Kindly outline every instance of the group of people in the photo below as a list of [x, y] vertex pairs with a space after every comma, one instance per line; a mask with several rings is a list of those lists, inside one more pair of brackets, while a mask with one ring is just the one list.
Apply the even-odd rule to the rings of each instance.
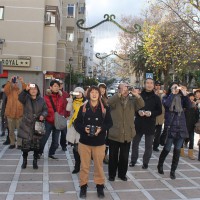
[[[163, 149], [159, 157], [157, 168], [159, 174], [164, 174], [163, 165], [166, 158], [170, 151], [173, 143], [174, 147], [170, 174], [171, 180], [176, 178], [175, 172], [177, 168], [180, 155], [184, 157], [184, 147], [189, 141], [188, 155], [190, 159], [194, 159], [193, 149], [194, 145], [194, 128], [199, 119], [200, 101], [200, 90], [196, 90], [195, 94], [188, 93], [187, 88], [176, 83], [171, 84], [167, 92], [161, 91], [161, 82], [146, 78], [143, 90], [135, 89], [124, 83], [119, 83], [118, 92], [108, 99], [105, 84], [101, 83], [97, 86], [85, 87], [87, 88], [76, 87], [73, 92], [68, 93], [63, 90], [63, 82], [60, 80], [52, 80], [43, 98], [41, 97], [39, 87], [35, 84], [25, 84], [22, 77], [11, 77], [11, 80], [6, 83], [3, 88], [3, 101], [1, 114], [2, 120], [2, 135], [5, 135], [5, 130], [7, 127], [8, 137], [4, 144], [10, 144], [9, 149], [17, 148], [22, 150], [23, 159], [22, 168], [25, 169], [27, 165], [28, 151], [34, 151], [33, 158], [33, 168], [38, 169], [37, 161], [42, 156], [46, 143], [50, 135], [52, 135], [52, 140], [49, 151], [48, 157], [51, 159], [57, 159], [55, 153], [60, 144], [63, 151], [67, 150], [67, 145], [72, 145], [75, 164], [73, 174], [79, 173], [80, 179], [80, 198], [85, 198], [87, 194], [88, 180], [91, 160], [93, 160], [94, 166], [94, 179], [97, 189], [97, 194], [99, 198], [104, 198], [104, 189], [105, 177], [103, 167], [103, 163], [108, 164], [108, 181], [115, 181], [116, 176], [123, 181], [127, 181], [126, 175], [128, 168], [136, 165], [139, 154], [139, 144], [144, 134], [145, 137], [145, 146], [142, 169], [147, 169], [153, 151], [159, 152], [160, 138], [164, 132], [166, 136]], [[68, 120], [68, 124], [62, 130], [58, 130], [55, 125], [55, 112], [64, 117]], [[35, 121], [45, 122], [45, 135], [39, 135], [35, 134]], [[15, 144], [15, 129], [17, 129], [17, 147]], [[130, 148], [132, 148], [131, 155], [131, 161], [129, 164], [129, 156]], [[22, 89], [19, 88], [18, 82], [21, 82]]]

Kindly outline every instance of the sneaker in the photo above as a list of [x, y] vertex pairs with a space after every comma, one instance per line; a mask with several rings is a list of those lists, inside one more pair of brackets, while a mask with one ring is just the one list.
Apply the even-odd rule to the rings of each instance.
[[87, 194], [87, 187], [88, 187], [86, 183], [84, 186], [83, 184], [80, 188], [82, 189], [80, 189], [80, 193], [79, 197], [82, 198], [86, 198]]
[[10, 144], [9, 149], [14, 149], [15, 147], [15, 145], [11, 145]]
[[109, 163], [109, 159], [107, 155], [104, 157], [103, 163], [106, 164], [108, 164]]
[[143, 164], [142, 169], [147, 169], [148, 168], [148, 164]]
[[97, 184], [96, 186], [97, 190], [97, 194], [98, 198], [102, 199], [103, 198], [105, 197], [104, 192], [104, 185], [102, 184], [103, 185]]
[[135, 163], [131, 161], [129, 164], [129, 167], [134, 167], [135, 165]]
[[157, 148], [153, 148], [153, 151], [158, 152], [159, 152], [159, 149]]
[[111, 181], [115, 181], [115, 177], [109, 177], [108, 180]]
[[67, 148], [66, 147], [62, 147], [62, 151], [67, 151]]
[[7, 140], [2, 144], [5, 145], [9, 145], [11, 143], [9, 142], [11, 141]]
[[127, 177], [126, 176], [122, 177], [118, 176], [118, 178], [119, 178], [123, 181], [127, 181]]
[[49, 155], [48, 157], [52, 159], [57, 160], [58, 158], [53, 155]]
[[5, 132], [2, 132], [2, 134], [0, 136], [1, 137], [5, 136]]

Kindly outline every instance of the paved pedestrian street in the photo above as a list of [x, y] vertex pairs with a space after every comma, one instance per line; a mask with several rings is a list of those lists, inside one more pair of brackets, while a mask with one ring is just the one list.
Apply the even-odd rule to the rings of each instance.
[[[79, 199], [79, 189], [78, 176], [70, 174], [72, 173], [74, 160], [71, 147], [68, 147], [68, 151], [64, 152], [60, 148], [56, 151], [56, 155], [60, 160], [54, 160], [48, 159], [48, 147], [46, 144], [44, 156], [39, 161], [39, 170], [33, 170], [32, 165], [32, 154], [31, 152], [28, 158], [28, 165], [26, 169], [21, 169], [22, 160], [21, 151], [16, 149], [8, 149], [8, 146], [3, 146], [2, 144], [6, 137], [2, 137], [0, 141], [0, 200], [74, 200]], [[144, 149], [144, 141], [142, 141], [140, 147], [140, 158], [137, 164], [134, 168], [129, 168], [127, 175], [129, 181], [123, 182], [117, 178], [115, 182], [106, 181], [105, 188], [105, 199], [112, 199], [116, 200], [120, 199], [125, 200], [144, 200], [148, 199], [152, 200], [177, 199], [188, 199], [195, 200], [200, 199], [200, 162], [196, 160], [190, 160], [187, 158], [180, 158], [180, 162], [178, 167], [176, 180], [171, 180], [169, 176], [172, 154], [169, 155], [164, 166], [165, 174], [163, 175], [158, 174], [156, 167], [160, 152], [156, 153], [154, 152], [147, 171], [142, 169], [142, 159], [141, 159]], [[87, 198], [92, 200], [97, 199], [96, 190], [93, 180], [93, 165], [91, 162], [91, 169]], [[106, 177], [108, 179], [107, 165], [104, 166]], [[194, 153], [197, 157], [197, 152]]]

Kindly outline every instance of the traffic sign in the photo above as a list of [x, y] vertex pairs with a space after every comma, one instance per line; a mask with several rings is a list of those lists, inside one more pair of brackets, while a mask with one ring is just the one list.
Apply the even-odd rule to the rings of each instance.
[[153, 79], [153, 73], [146, 73], [146, 79]]

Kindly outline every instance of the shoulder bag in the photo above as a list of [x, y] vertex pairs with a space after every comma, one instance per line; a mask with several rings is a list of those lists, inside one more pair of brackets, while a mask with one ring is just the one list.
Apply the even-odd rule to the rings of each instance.
[[49, 96], [54, 112], [54, 125], [57, 130], [64, 130], [67, 126], [67, 121], [65, 117], [59, 114], [56, 110], [56, 108], [53, 101], [51, 96]]

